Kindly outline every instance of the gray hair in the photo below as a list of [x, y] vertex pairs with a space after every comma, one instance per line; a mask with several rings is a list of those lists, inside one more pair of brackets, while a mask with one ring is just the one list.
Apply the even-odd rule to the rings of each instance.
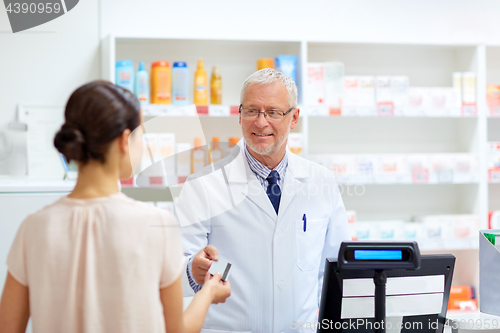
[[265, 68], [255, 72], [247, 78], [243, 84], [241, 91], [240, 98], [240, 103], [242, 103], [244, 98], [245, 91], [248, 86], [253, 83], [266, 85], [271, 84], [279, 80], [283, 83], [287, 90], [288, 94], [288, 99], [289, 107], [296, 108], [298, 103], [297, 100], [297, 88], [295, 82], [291, 78], [280, 72], [274, 69], [269, 68]]

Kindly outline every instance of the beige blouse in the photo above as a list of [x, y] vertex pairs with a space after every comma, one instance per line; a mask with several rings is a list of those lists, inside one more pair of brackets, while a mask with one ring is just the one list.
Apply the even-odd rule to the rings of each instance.
[[132, 199], [121, 193], [90, 199], [73, 199], [66, 197], [27, 217], [19, 229], [8, 256], [7, 263], [10, 274], [20, 283], [29, 288], [30, 306], [33, 331], [37, 333], [76, 332], [165, 332], [165, 327], [159, 289], [169, 286], [180, 276], [184, 263], [177, 219], [168, 212]]

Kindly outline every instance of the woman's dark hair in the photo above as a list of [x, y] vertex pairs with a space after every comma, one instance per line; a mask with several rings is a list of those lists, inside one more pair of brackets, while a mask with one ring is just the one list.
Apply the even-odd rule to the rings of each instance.
[[54, 138], [54, 145], [67, 159], [85, 163], [92, 159], [105, 163], [105, 155], [111, 142], [119, 136], [125, 129], [135, 130], [140, 124], [140, 105], [138, 99], [129, 91], [106, 81], [93, 81], [82, 86], [73, 92], [67, 103], [65, 111], [65, 122]]

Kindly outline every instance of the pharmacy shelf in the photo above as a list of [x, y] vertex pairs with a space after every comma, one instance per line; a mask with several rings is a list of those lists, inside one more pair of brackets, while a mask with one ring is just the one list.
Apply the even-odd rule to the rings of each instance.
[[[500, 46], [486, 46], [486, 57], [487, 61], [486, 66], [486, 83], [489, 84], [500, 85]], [[488, 203], [489, 211], [500, 210], [500, 173], [493, 172], [491, 176], [488, 174], [489, 185], [488, 186]], [[487, 142], [500, 142], [500, 117], [490, 117], [488, 111], [487, 122]]]
[[143, 116], [147, 117], [166, 116], [184, 116], [188, 117], [199, 116], [226, 117], [239, 116], [239, 105], [217, 105], [197, 106], [193, 104], [185, 106], [181, 106], [169, 104], [161, 105], [163, 104], [150, 104], [141, 107], [143, 112]]
[[437, 182], [439, 181], [433, 182], [416, 183], [406, 182], [352, 182], [347, 182], [337, 181], [337, 184], [340, 185], [352, 186], [361, 185], [367, 185], [390, 186], [394, 186], [405, 185], [409, 186], [414, 185], [479, 185], [479, 181], [452, 182]]
[[488, 141], [489, 142], [500, 142], [500, 118], [488, 118], [487, 121]]
[[71, 192], [76, 184], [76, 181], [68, 180], [59, 180], [59, 181], [50, 179], [46, 180], [40, 180], [24, 178], [11, 178], [9, 179], [0, 179], [0, 193], [37, 193], [60, 192]]
[[[181, 106], [169, 104], [151, 104], [142, 106], [143, 116], [148, 117], [167, 116], [184, 116], [188, 117], [199, 116], [226, 117], [239, 116], [239, 105], [218, 105], [196, 106], [193, 104], [185, 106]], [[418, 118], [441, 119], [476, 119], [478, 116], [473, 116], [461, 115], [459, 109], [448, 114], [435, 110], [420, 110], [417, 112], [408, 111], [403, 115], [381, 116], [376, 114], [367, 114], [364, 108], [359, 108], [359, 111], [353, 110], [348, 114], [334, 115], [330, 114], [329, 108], [320, 106], [303, 106], [299, 105], [302, 117], [306, 114], [310, 117], [349, 117], [360, 118], [364, 117], [371, 118], [404, 118], [411, 119]]]
[[474, 119], [478, 116], [466, 115], [462, 115], [461, 109], [459, 108], [452, 110], [422, 109], [414, 110], [409, 109], [407, 110], [403, 110], [401, 114], [387, 115], [378, 115], [375, 107], [371, 108], [353, 107], [349, 107], [346, 113], [343, 107], [341, 115], [339, 115], [325, 106], [306, 106], [301, 109], [306, 111], [309, 117], [352, 117], [359, 118], [363, 117], [372, 118], [406, 118], [410, 119], [417, 118], [461, 118]]
[[488, 187], [489, 193], [489, 207], [490, 211], [499, 210], [500, 210], [500, 183], [490, 183]]
[[388, 185], [366, 184], [364, 185], [340, 185], [339, 189], [346, 208], [356, 212], [358, 221], [387, 221], [392, 220], [413, 221], [417, 217], [431, 215], [475, 214], [480, 203], [480, 194], [478, 184], [394, 184]]
[[[203, 58], [208, 74], [213, 65], [219, 65], [223, 82], [223, 104], [231, 106], [239, 105], [240, 88], [243, 82], [255, 69], [256, 60], [265, 57], [274, 57], [281, 54], [298, 55], [298, 74], [299, 102], [302, 106], [300, 123], [294, 131], [303, 134], [303, 156], [307, 158], [308, 154], [348, 154], [469, 153], [478, 155], [479, 165], [478, 183], [468, 184], [364, 184], [366, 191], [363, 196], [351, 196], [344, 192], [343, 197], [346, 208], [357, 211], [359, 216], [365, 220], [381, 220], [394, 218], [406, 220], [414, 215], [445, 214], [475, 214], [479, 216], [481, 228], [487, 225], [488, 208], [493, 198], [500, 203], [500, 190], [497, 198], [490, 188], [497, 186], [488, 184], [487, 165], [487, 141], [500, 141], [500, 121], [487, 118], [485, 95], [486, 82], [500, 84], [500, 47], [487, 47], [483, 45], [443, 45], [363, 43], [349, 43], [317, 40], [281, 41], [151, 38], [147, 36], [142, 38], [126, 36], [108, 36], [102, 42], [102, 78], [114, 81], [114, 61], [121, 59], [130, 59], [137, 63], [145, 60], [147, 69], [154, 60], [187, 61], [191, 72], [199, 58]], [[461, 117], [456, 110], [447, 115], [437, 110], [421, 110], [409, 117], [397, 116], [386, 117], [376, 116], [327, 116], [325, 109], [306, 105], [302, 98], [306, 72], [306, 64], [312, 62], [344, 62], [346, 75], [363, 76], [408, 76], [411, 87], [451, 87], [453, 72], [475, 72], [477, 79], [477, 117]], [[228, 116], [226, 108], [219, 110], [219, 117], [198, 117], [203, 126], [185, 127], [187, 133], [176, 133], [176, 142], [193, 142], [193, 132], [202, 133], [208, 142], [212, 136], [219, 136], [222, 141], [231, 136], [242, 136], [237, 117]], [[431, 249], [441, 250], [477, 248], [476, 246], [445, 244]], [[150, 191], [142, 197], [147, 201], [155, 201], [153, 189], [126, 189], [131, 192]], [[166, 119], [162, 126], [181, 124], [167, 117], [156, 117]], [[461, 281], [465, 283], [478, 285], [477, 281]], [[340, 184], [343, 188], [356, 186]], [[495, 130], [499, 138], [494, 135]]]
[[375, 76], [398, 76], [403, 75], [409, 77], [410, 87], [452, 87], [452, 72], [476, 71], [478, 62], [477, 53], [478, 46], [472, 45], [435, 45], [387, 44], [373, 43], [367, 44], [355, 43], [307, 42], [307, 62], [342, 62], [345, 66], [345, 75], [360, 76], [364, 75]]
[[[387, 182], [381, 183], [383, 182], [347, 182], [337, 181], [337, 185], [348, 186], [364, 186], [368, 185], [372, 186], [387, 186], [385, 187], [394, 186], [398, 186], [402, 185], [409, 186], [414, 185], [418, 186], [423, 185], [430, 185], [428, 186], [437, 185], [478, 185], [479, 183], [478, 181], [458, 182], [437, 182], [415, 183], [391, 182], [392, 183]], [[127, 185], [122, 185], [122, 188], [131, 190], [131, 191], [139, 189], [151, 189], [155, 191], [163, 189], [169, 189], [162, 185], [141, 186], [135, 185], [131, 186]]]
[[[422, 110], [417, 114], [410, 117], [396, 116], [391, 117], [325, 116], [325, 108], [305, 105], [300, 101], [302, 108], [300, 124], [294, 131], [303, 133], [303, 156], [307, 158], [308, 154], [387, 154], [410, 153], [478, 153], [480, 173], [478, 182], [471, 185], [479, 203], [463, 213], [472, 213], [480, 215], [482, 224], [486, 224], [488, 208], [488, 191], [485, 148], [487, 128], [484, 95], [484, 88], [486, 81], [486, 47], [481, 45], [443, 45], [356, 43], [342, 43], [326, 41], [295, 41], [184, 39], [122, 36], [108, 36], [102, 42], [103, 65], [102, 77], [114, 81], [114, 64], [117, 59], [130, 59], [136, 62], [145, 61], [147, 69], [154, 60], [187, 61], [192, 72], [199, 57], [203, 58], [207, 72], [216, 64], [221, 68], [223, 82], [223, 105], [214, 109], [209, 106], [203, 111], [190, 112], [195, 115], [218, 115], [214, 117], [198, 117], [200, 125], [184, 126], [185, 120], [176, 121], [174, 117], [157, 117], [153, 119], [158, 123], [149, 126], [148, 133], [167, 130], [168, 126], [187, 129], [182, 133], [176, 132], [176, 142], [192, 142], [194, 136], [202, 135], [208, 141], [213, 136], [218, 136], [222, 141], [231, 136], [242, 136], [236, 117], [232, 117], [239, 102], [239, 90], [244, 79], [255, 70], [256, 59], [264, 57], [274, 57], [280, 54], [293, 54], [298, 56], [298, 80], [299, 94], [302, 98], [307, 62], [342, 62], [345, 66], [345, 75], [392, 76], [408, 76], [411, 87], [452, 87], [453, 72], [474, 71], [477, 76], [478, 97], [476, 117], [460, 117], [457, 109], [448, 115], [436, 110]], [[175, 114], [173, 106], [150, 106], [144, 109], [147, 121], [159, 114], [164, 115]], [[449, 213], [458, 213], [459, 209], [457, 204]], [[406, 186], [407, 190], [414, 191], [415, 186]], [[469, 184], [455, 184], [460, 186]]]
[[[163, 117], [145, 117], [144, 122], [144, 128], [147, 133], [175, 133], [175, 139], [176, 143], [189, 143], [192, 145], [195, 137], [201, 137], [204, 145], [211, 141], [213, 137], [219, 137], [221, 144], [227, 143], [230, 137], [235, 137], [242, 138], [242, 133], [239, 124], [239, 117], [232, 116], [228, 117], [219, 117], [201, 116], [197, 117], [185, 116], [167, 116]], [[298, 126], [291, 132], [296, 133], [301, 132], [304, 126], [304, 118], [299, 118]]]
[[308, 117], [307, 121], [309, 133], [307, 154], [397, 154], [420, 153], [476, 153], [479, 149], [477, 142], [477, 130], [478, 122], [477, 118], [415, 118], [409, 119], [402, 117]]
[[146, 68], [150, 68], [151, 62], [159, 60], [168, 60], [171, 64], [175, 61], [182, 61], [187, 62], [190, 73], [194, 75], [198, 59], [203, 58], [206, 72], [210, 74], [214, 65], [219, 65], [223, 82], [222, 93], [223, 103], [230, 105], [239, 105], [239, 97], [241, 85], [248, 76], [255, 71], [256, 60], [260, 58], [273, 57], [282, 54], [291, 54], [299, 56], [299, 64], [298, 79], [300, 81], [301, 41], [230, 40], [225, 40], [154, 38], [142, 38], [123, 36], [109, 36], [103, 40], [103, 46], [102, 50], [103, 60], [102, 77], [114, 82], [115, 75], [114, 68], [116, 60], [125, 59], [131, 59], [136, 65], [140, 61], [144, 61]]
[[470, 237], [472, 238], [454, 239], [423, 239], [417, 240], [419, 247], [421, 251], [440, 251], [463, 250], [474, 250], [479, 248], [479, 241], [477, 237]]
[[128, 196], [137, 200], [150, 202], [153, 201], [172, 201], [172, 193], [170, 189], [166, 187], [150, 187], [146, 188], [142, 187], [130, 187], [122, 186], [121, 191]]

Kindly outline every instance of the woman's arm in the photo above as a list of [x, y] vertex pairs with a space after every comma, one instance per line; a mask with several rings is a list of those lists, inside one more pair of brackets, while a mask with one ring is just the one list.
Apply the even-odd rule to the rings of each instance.
[[209, 306], [213, 303], [218, 303], [225, 302], [226, 298], [230, 296], [230, 285], [228, 281], [221, 281], [221, 276], [220, 272], [211, 278], [208, 272], [204, 286], [200, 291], [196, 293], [188, 308], [182, 313], [182, 302], [183, 298], [182, 287], [182, 281], [180, 276], [172, 285], [160, 290], [160, 296], [163, 304], [166, 327], [167, 332], [176, 332], [197, 333], [201, 331]]
[[8, 273], [0, 304], [0, 333], [21, 333], [26, 331], [26, 329], [30, 314], [29, 305], [29, 289], [21, 284], [12, 277], [10, 273]]

